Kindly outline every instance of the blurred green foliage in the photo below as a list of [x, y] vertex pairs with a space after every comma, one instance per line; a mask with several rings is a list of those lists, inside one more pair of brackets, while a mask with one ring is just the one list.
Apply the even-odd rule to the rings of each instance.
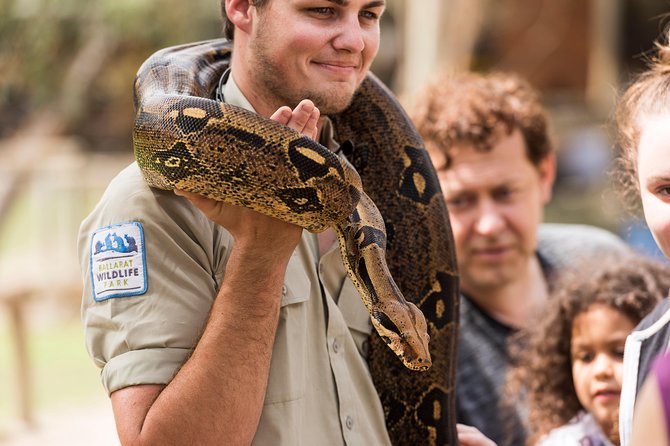
[[217, 0], [0, 0], [0, 137], [9, 136], [33, 125], [40, 120], [49, 120], [58, 132], [78, 135], [86, 141], [85, 146], [95, 150], [127, 150], [130, 139], [129, 131], [132, 119], [132, 84], [135, 73], [144, 59], [159, 48], [176, 44], [219, 37], [221, 33], [220, 5]]

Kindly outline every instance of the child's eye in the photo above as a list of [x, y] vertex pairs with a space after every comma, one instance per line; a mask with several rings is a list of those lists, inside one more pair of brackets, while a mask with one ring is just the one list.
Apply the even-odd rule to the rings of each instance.
[[646, 188], [649, 192], [663, 200], [667, 200], [670, 199], [670, 184], [666, 177], [660, 178], [653, 178], [648, 181], [646, 185]]
[[574, 360], [577, 360], [581, 362], [587, 363], [592, 361], [594, 357], [594, 356], [591, 352], [587, 352], [583, 351], [582, 352], [578, 352], [573, 355]]

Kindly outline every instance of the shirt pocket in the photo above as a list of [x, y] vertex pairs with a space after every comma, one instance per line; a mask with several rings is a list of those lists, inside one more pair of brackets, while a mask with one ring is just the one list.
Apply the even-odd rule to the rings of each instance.
[[274, 344], [269, 377], [266, 393], [265, 404], [282, 403], [302, 398], [305, 394], [306, 378], [308, 335], [309, 324], [307, 319], [311, 285], [303, 266], [298, 256], [293, 256], [289, 262], [282, 292], [281, 308], [276, 336]]
[[369, 338], [373, 328], [368, 310], [363, 302], [357, 289], [351, 280], [346, 278], [341, 289], [338, 299], [338, 305], [352, 336], [358, 350], [362, 357], [366, 359], [369, 351]]

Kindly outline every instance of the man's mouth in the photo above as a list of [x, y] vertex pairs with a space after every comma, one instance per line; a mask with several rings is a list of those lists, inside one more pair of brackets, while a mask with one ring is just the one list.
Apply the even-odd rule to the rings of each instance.
[[354, 72], [357, 68], [358, 64], [354, 62], [344, 61], [317, 61], [313, 63], [322, 68], [337, 74], [350, 74]]
[[494, 246], [485, 248], [478, 249], [474, 249], [472, 252], [474, 256], [482, 258], [495, 258], [503, 255], [509, 251], [509, 247], [501, 246]]

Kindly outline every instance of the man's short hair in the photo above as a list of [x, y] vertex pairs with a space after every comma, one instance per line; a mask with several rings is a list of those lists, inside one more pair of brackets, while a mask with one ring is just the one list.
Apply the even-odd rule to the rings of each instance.
[[[223, 22], [223, 29], [224, 37], [232, 41], [234, 37], [234, 26], [232, 22], [228, 18], [225, 9], [225, 0], [221, 0], [221, 11]], [[250, 4], [255, 7], [260, 8], [266, 5], [269, 0], [250, 0]]]
[[501, 129], [510, 134], [516, 129], [520, 130], [526, 143], [528, 159], [536, 166], [555, 150], [550, 134], [547, 114], [539, 99], [539, 94], [524, 80], [517, 75], [506, 73], [492, 73], [488, 75], [468, 73], [455, 76], [443, 75], [427, 86], [419, 96], [415, 106], [410, 111], [410, 115], [425, 141], [428, 150], [441, 152], [445, 155], [448, 168], [451, 159], [450, 153], [453, 146], [459, 144], [472, 144], [478, 151], [490, 151]]

